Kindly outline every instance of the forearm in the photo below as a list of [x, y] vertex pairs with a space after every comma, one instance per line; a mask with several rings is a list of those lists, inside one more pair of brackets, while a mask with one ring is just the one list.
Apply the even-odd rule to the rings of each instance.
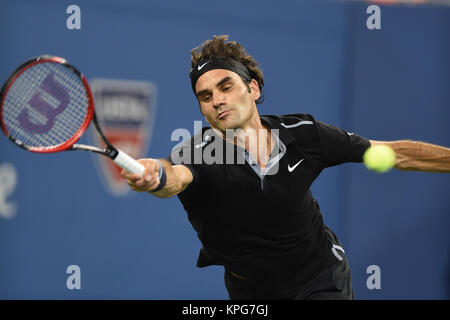
[[398, 141], [392, 141], [388, 142], [374, 141], [374, 144], [386, 144], [393, 148], [396, 154], [396, 159], [395, 168], [400, 170], [415, 171], [422, 171], [433, 172], [450, 173], [450, 149], [445, 147], [423, 142], [408, 140], [400, 140]]

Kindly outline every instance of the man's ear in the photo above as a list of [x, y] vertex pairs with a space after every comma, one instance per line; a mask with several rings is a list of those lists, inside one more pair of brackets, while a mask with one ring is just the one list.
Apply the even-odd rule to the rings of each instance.
[[259, 99], [259, 98], [261, 94], [258, 83], [255, 79], [252, 79], [250, 83], [248, 84], [251, 90], [251, 93], [254, 99], [255, 100]]

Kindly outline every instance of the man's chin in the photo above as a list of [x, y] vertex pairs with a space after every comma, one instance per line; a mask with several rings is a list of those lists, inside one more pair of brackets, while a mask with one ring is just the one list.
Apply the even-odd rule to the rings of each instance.
[[230, 132], [231, 130], [231, 134], [235, 134], [234, 133], [238, 128], [239, 127], [234, 124], [230, 123], [219, 123], [221, 124], [216, 124], [213, 126], [212, 127], [216, 132], [224, 137], [226, 136], [227, 132]]
[[229, 118], [225, 118], [227, 119], [220, 120], [215, 123], [215, 128], [216, 128], [221, 131], [225, 131], [229, 129], [234, 129], [238, 128], [238, 124], [234, 123], [236, 122]]

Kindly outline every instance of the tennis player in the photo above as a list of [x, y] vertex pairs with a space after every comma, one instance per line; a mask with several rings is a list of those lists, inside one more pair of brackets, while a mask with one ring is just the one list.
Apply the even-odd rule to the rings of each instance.
[[450, 149], [422, 142], [406, 140], [389, 142], [369, 140], [317, 120], [310, 114], [259, 115], [257, 105], [262, 102], [264, 82], [263, 75], [256, 62], [239, 43], [228, 41], [228, 36], [222, 35], [207, 41], [191, 51], [191, 84], [200, 106], [201, 111], [210, 126], [203, 129], [188, 141], [177, 147], [167, 159], [139, 159], [146, 169], [143, 177], [122, 171], [122, 175], [133, 190], [149, 192], [160, 198], [178, 196], [202, 244], [196, 266], [223, 265], [225, 269], [225, 283], [230, 299], [353, 299], [350, 267], [344, 249], [334, 233], [324, 224], [318, 203], [311, 194], [310, 186], [324, 169], [348, 162], [361, 162], [365, 150], [374, 144], [387, 144], [393, 148], [397, 156], [395, 165], [396, 169], [441, 172], [450, 172]]

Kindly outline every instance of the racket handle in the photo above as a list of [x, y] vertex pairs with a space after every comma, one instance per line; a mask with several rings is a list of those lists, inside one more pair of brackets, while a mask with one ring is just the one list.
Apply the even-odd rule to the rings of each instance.
[[145, 168], [145, 167], [134, 159], [129, 156], [125, 153], [123, 151], [117, 150], [118, 152], [117, 156], [112, 160], [120, 167], [126, 170], [131, 173], [136, 173], [142, 175], [144, 174]]

